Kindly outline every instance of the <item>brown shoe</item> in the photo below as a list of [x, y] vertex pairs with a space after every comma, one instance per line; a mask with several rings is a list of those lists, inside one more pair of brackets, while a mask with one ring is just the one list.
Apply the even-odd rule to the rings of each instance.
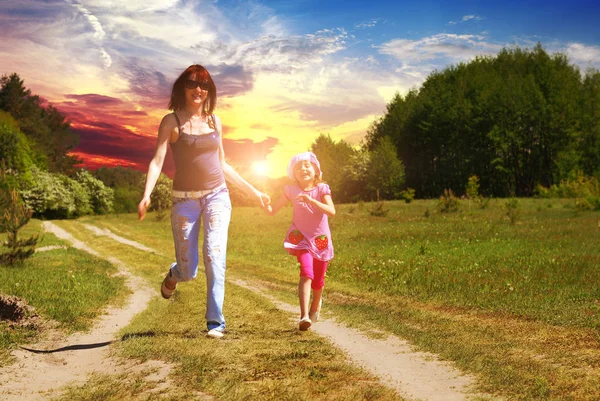
[[175, 282], [175, 286], [173, 288], [169, 288], [167, 284], [167, 280], [168, 280], [170, 276], [170, 272], [164, 279], [161, 285], [161, 295], [164, 299], [168, 299], [172, 296], [176, 289], [177, 284]]

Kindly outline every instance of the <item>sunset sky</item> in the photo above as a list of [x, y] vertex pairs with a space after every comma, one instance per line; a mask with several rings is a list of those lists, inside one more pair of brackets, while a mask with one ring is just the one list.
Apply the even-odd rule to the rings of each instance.
[[[512, 44], [531, 49], [539, 41], [548, 52], [563, 52], [584, 72], [589, 67], [600, 69], [600, 1], [363, 1], [291, 0], [287, 1], [95, 0], [0, 0], [0, 76], [16, 72], [25, 82], [25, 86], [66, 114], [81, 139], [76, 152], [90, 168], [121, 165], [146, 170], [154, 150], [158, 124], [165, 113], [173, 81], [189, 64], [203, 64], [213, 76], [218, 89], [217, 113], [223, 122], [226, 157], [241, 170], [263, 160], [267, 176], [283, 176], [290, 156], [306, 150], [321, 132], [358, 145], [371, 124], [382, 116], [396, 91], [402, 94], [420, 85], [431, 71], [471, 59], [477, 55], [491, 55]], [[171, 173], [172, 164], [164, 168]]]

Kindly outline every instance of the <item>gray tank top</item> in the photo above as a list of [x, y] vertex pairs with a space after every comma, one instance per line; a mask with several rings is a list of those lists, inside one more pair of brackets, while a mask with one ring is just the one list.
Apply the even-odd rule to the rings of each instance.
[[173, 113], [178, 123], [179, 137], [175, 142], [171, 143], [171, 147], [176, 170], [173, 185], [173, 190], [184, 191], [197, 191], [214, 189], [225, 182], [224, 175], [219, 157], [219, 145], [220, 141], [219, 132], [216, 130], [210, 133], [201, 135], [190, 135], [182, 132], [180, 120], [177, 115]]

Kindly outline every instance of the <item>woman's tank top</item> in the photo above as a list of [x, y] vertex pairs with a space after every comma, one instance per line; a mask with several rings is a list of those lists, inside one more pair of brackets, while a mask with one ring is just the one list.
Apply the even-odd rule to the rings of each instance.
[[219, 156], [219, 145], [220, 141], [219, 132], [216, 130], [210, 133], [201, 135], [190, 135], [182, 132], [180, 122], [178, 116], [174, 113], [176, 119], [178, 124], [179, 136], [177, 140], [171, 144], [172, 151], [176, 169], [173, 185], [173, 190], [184, 191], [197, 191], [214, 189], [225, 182], [224, 174], [222, 168]]

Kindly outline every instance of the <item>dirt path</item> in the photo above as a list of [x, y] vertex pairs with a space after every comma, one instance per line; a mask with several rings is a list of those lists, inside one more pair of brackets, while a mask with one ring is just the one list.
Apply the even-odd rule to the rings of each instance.
[[[13, 355], [18, 359], [15, 364], [0, 369], [0, 399], [5, 401], [14, 400], [24, 401], [55, 397], [60, 394], [60, 388], [68, 384], [84, 383], [91, 373], [115, 374], [130, 371], [153, 371], [145, 379], [159, 382], [153, 391], [160, 391], [168, 385], [167, 377], [171, 367], [162, 362], [154, 361], [144, 364], [138, 364], [121, 361], [111, 357], [109, 344], [113, 341], [119, 330], [127, 325], [136, 314], [146, 309], [148, 302], [156, 294], [144, 281], [130, 273], [122, 262], [115, 258], [109, 256], [107, 259], [119, 269], [132, 293], [126, 305], [121, 309], [109, 308], [89, 332], [75, 334], [63, 339], [58, 332], [52, 332], [46, 341], [27, 347], [31, 349], [53, 351], [46, 353], [35, 353], [22, 349], [14, 350]], [[43, 228], [60, 238], [72, 243], [74, 247], [103, 258], [83, 242], [77, 240], [64, 230], [50, 222], [46, 221]], [[49, 247], [44, 250], [49, 251], [57, 248]]]
[[[439, 401], [458, 401], [467, 399], [474, 394], [467, 394], [473, 383], [472, 378], [463, 374], [448, 363], [439, 361], [434, 354], [414, 351], [410, 345], [405, 341], [393, 336], [380, 340], [367, 337], [361, 332], [338, 323], [333, 319], [322, 318], [310, 328], [315, 332], [326, 337], [339, 348], [345, 351], [351, 360], [380, 378], [383, 383], [393, 388], [402, 396], [408, 399]], [[299, 307], [282, 302], [269, 295], [264, 289], [250, 284], [241, 280], [234, 280], [234, 284], [241, 286], [268, 298], [279, 309], [287, 311], [297, 316]]]
[[[384, 340], [368, 338], [359, 331], [345, 327], [334, 320], [324, 318], [311, 328], [317, 333], [326, 337], [335, 345], [346, 352], [350, 360], [381, 378], [382, 382], [394, 389], [406, 399], [451, 401], [466, 400], [475, 395], [468, 391], [473, 382], [471, 378], [463, 374], [448, 363], [438, 361], [435, 355], [414, 351], [407, 342], [392, 336]], [[0, 371], [0, 395], [3, 400], [39, 400], [41, 394], [57, 396], [56, 389], [73, 382], [83, 382], [91, 372], [114, 373], [133, 368], [110, 357], [108, 346], [86, 350], [75, 350], [46, 354], [36, 354], [21, 350], [15, 352], [18, 362]], [[77, 334], [61, 341], [57, 339], [46, 344], [38, 344], [33, 348], [56, 349], [73, 344], [99, 344], [112, 341], [119, 330], [130, 322], [134, 315], [145, 309], [154, 292], [140, 279], [130, 274], [122, 262], [110, 256], [100, 255], [52, 223], [44, 222], [45, 229], [70, 242], [76, 247], [108, 260], [120, 269], [133, 293], [130, 302], [122, 309], [109, 309], [106, 314], [89, 333]], [[264, 290], [240, 279], [231, 282], [269, 298], [279, 308], [296, 315], [297, 307], [278, 301]], [[162, 383], [157, 390], [167, 386], [170, 367], [156, 360], [149, 366], [157, 371], [156, 380]], [[98, 235], [107, 235], [116, 240], [139, 249], [149, 249], [142, 245], [115, 235], [108, 230], [86, 225], [84, 226]]]

